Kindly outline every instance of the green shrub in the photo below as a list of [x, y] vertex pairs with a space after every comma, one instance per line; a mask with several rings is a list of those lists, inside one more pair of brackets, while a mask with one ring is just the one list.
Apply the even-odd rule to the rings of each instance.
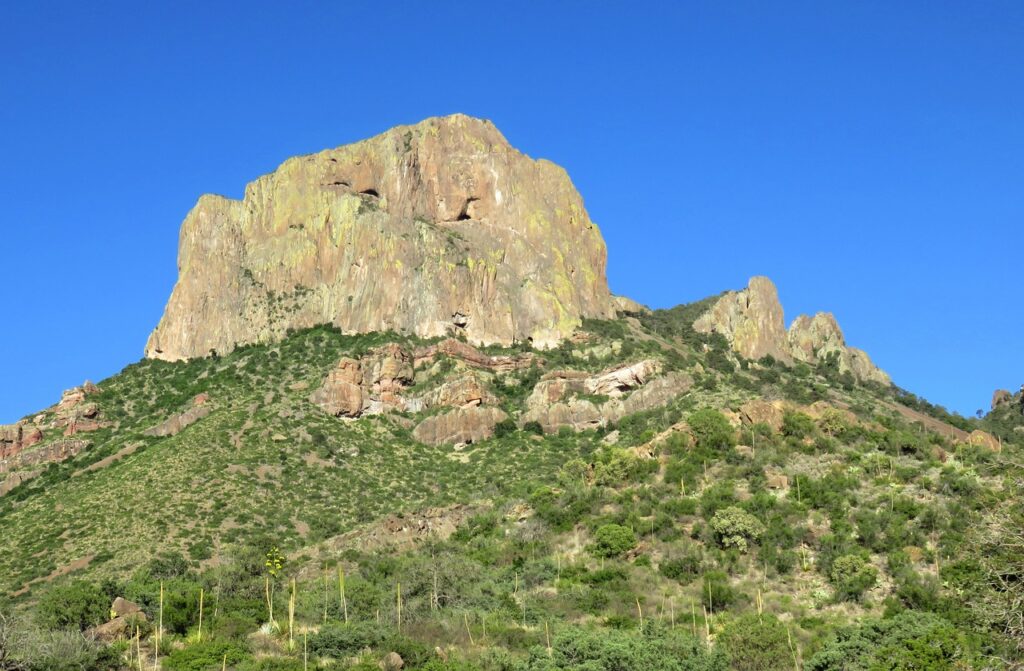
[[721, 412], [713, 409], [703, 409], [693, 413], [688, 417], [687, 421], [695, 439], [698, 448], [719, 452], [731, 450], [735, 444], [735, 432], [728, 420]]
[[732, 506], [717, 512], [711, 520], [710, 525], [717, 541], [724, 548], [735, 548], [742, 552], [746, 552], [748, 548], [748, 541], [756, 541], [764, 531], [764, 526], [757, 518], [738, 507]]
[[877, 570], [862, 557], [858, 555], [845, 555], [837, 558], [833, 561], [830, 573], [831, 582], [835, 588], [837, 598], [846, 601], [855, 601], [860, 600], [864, 593], [875, 585], [878, 577]]
[[386, 638], [384, 631], [373, 623], [367, 622], [352, 622], [347, 624], [331, 625], [323, 627], [308, 639], [309, 651], [320, 656], [336, 658], [343, 658], [351, 656], [366, 648], [373, 648], [381, 644]]
[[37, 616], [41, 625], [50, 629], [73, 629], [82, 630], [106, 622], [109, 618], [111, 602], [98, 586], [90, 582], [78, 580], [64, 585], [53, 586], [41, 599], [37, 611]]
[[206, 640], [193, 643], [184, 648], [172, 650], [170, 654], [163, 660], [162, 668], [171, 671], [209, 671], [221, 667], [226, 656], [227, 664], [234, 665], [244, 660], [249, 656], [247, 651], [239, 644], [231, 642], [214, 640]]
[[637, 543], [637, 539], [632, 529], [616, 524], [606, 524], [597, 529], [594, 536], [594, 542], [590, 550], [597, 556], [609, 558], [618, 556], [635, 547]]
[[788, 671], [793, 668], [794, 661], [789, 642], [790, 638], [786, 628], [775, 616], [769, 614], [759, 615], [750, 613], [742, 616], [730, 622], [717, 638], [717, 643], [729, 657], [729, 668], [735, 671]]

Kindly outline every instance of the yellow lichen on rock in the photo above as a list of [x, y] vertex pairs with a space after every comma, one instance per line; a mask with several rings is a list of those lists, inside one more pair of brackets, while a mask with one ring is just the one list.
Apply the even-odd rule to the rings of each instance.
[[204, 195], [183, 223], [179, 251], [179, 277], [165, 311], [145, 350], [148, 357], [175, 360], [228, 351], [240, 344], [282, 338], [288, 330], [330, 321], [350, 333], [392, 329], [429, 337], [461, 332], [472, 342], [489, 344], [531, 340], [537, 346], [551, 346], [569, 335], [583, 317], [613, 317], [615, 309], [606, 283], [606, 248], [565, 171], [548, 161], [535, 161], [514, 149], [491, 123], [459, 114], [396, 128], [363, 142], [287, 160], [275, 171], [248, 184], [243, 201]]

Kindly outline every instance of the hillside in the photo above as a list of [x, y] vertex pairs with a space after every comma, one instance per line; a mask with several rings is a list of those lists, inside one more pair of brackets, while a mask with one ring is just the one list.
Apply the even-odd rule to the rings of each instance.
[[0, 429], [0, 671], [211, 670], [593, 671], [1015, 669], [1024, 664], [1023, 398], [998, 390], [987, 416], [961, 418], [902, 389], [845, 335], [830, 312], [787, 320], [775, 286], [767, 277], [694, 303], [655, 311], [608, 292], [604, 241], [563, 169], [514, 150], [491, 123], [455, 114], [397, 128], [359, 143], [293, 159], [249, 184], [241, 201], [204, 195], [182, 225], [178, 281], [141, 360], [108, 379], [64, 391], [57, 404]]
[[[744, 360], [720, 336], [694, 332], [691, 322], [713, 303], [586, 323], [575, 337], [553, 350], [454, 347], [393, 334], [343, 335], [330, 326], [296, 332], [278, 344], [243, 346], [228, 355], [181, 362], [145, 360], [102, 382], [87, 397], [100, 428], [84, 433], [91, 446], [0, 497], [0, 578], [23, 622], [65, 623], [71, 591], [93, 591], [104, 604], [119, 595], [141, 604], [150, 623], [159, 618], [159, 580], [165, 580], [166, 668], [213, 668], [226, 652], [242, 668], [285, 668], [301, 662], [301, 648], [288, 649], [288, 579], [296, 578], [295, 631], [304, 631], [314, 660], [378, 659], [395, 649], [414, 668], [568, 668], [606, 643], [623, 655], [655, 654], [659, 665], [592, 668], [665, 668], [714, 667], [739, 654], [749, 636], [764, 637], [766, 668], [825, 668], [869, 668], [885, 646], [913, 657], [913, 640], [934, 640], [947, 661], [979, 667], [1014, 654], [1014, 630], [977, 543], [997, 541], [981, 531], [1018, 508], [1020, 422], [994, 413], [990, 420], [954, 419], [895, 388], [853, 381], [832, 367]], [[424, 421], [453, 412], [442, 406], [337, 418], [310, 400], [340, 359], [363, 360], [389, 343], [412, 352], [450, 351], [421, 360], [401, 394], [422, 399], [470, 371], [486, 386], [478, 395], [507, 415], [490, 436], [464, 444], [425, 445], [412, 435]], [[267, 629], [263, 559], [275, 547], [285, 559], [274, 580], [277, 629]], [[852, 636], [872, 641], [855, 667], [829, 662]], [[613, 379], [606, 387], [552, 392], [552, 382]], [[967, 430], [993, 430], [999, 451], [970, 439]], [[202, 643], [197, 636], [199, 587], [208, 597]], [[337, 597], [339, 568], [346, 575], [348, 626]], [[109, 619], [106, 605], [73, 624], [95, 626]], [[668, 378], [668, 391], [628, 403]], [[267, 667], [244, 661], [252, 655], [281, 657]], [[206, 655], [209, 666], [187, 666], [181, 659]], [[153, 654], [153, 635], [141, 640], [143, 653]], [[397, 612], [396, 589], [402, 594], [401, 636]], [[175, 422], [175, 435], [154, 435]], [[480, 365], [505, 362], [498, 373]], [[602, 630], [601, 645], [586, 638]]]

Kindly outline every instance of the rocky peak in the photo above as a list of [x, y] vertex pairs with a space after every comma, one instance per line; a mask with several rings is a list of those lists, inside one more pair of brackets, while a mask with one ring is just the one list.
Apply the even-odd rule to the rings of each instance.
[[768, 355], [785, 362], [798, 361], [815, 365], [835, 355], [840, 372], [850, 372], [857, 380], [878, 382], [887, 385], [891, 383], [889, 376], [875, 365], [864, 351], [848, 346], [836, 319], [831, 313], [821, 312], [813, 316], [801, 315], [794, 320], [789, 329], [785, 329], [784, 314], [775, 285], [767, 277], [753, 277], [745, 290], [728, 292], [694, 322], [693, 329], [703, 333], [718, 333], [725, 336], [734, 350], [746, 358], [755, 360]]
[[790, 359], [786, 346], [786, 331], [783, 311], [775, 285], [767, 277], [757, 276], [750, 279], [746, 290], [728, 292], [717, 301], [708, 312], [697, 319], [693, 326], [700, 333], [718, 333], [726, 337], [733, 349], [746, 358], [756, 360], [768, 355], [786, 361]]
[[549, 161], [532, 159], [514, 149], [490, 122], [458, 114], [395, 128], [362, 142], [287, 160], [276, 171], [249, 184], [241, 201], [204, 195], [182, 223], [179, 250], [179, 276], [163, 316], [146, 347], [146, 357], [174, 360], [226, 352], [239, 344], [279, 340], [290, 329], [330, 322], [349, 332], [396, 330], [431, 337], [459, 333], [478, 345], [531, 340], [535, 346], [549, 346], [570, 335], [582, 317], [613, 317], [616, 309], [605, 279], [606, 245], [564, 170]]

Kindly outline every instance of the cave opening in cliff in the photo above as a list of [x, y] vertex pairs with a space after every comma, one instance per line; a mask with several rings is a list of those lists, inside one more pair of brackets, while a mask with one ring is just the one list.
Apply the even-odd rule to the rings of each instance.
[[467, 198], [456, 219], [456, 221], [464, 221], [471, 220], [473, 217], [470, 216], [469, 211], [471, 204], [479, 200], [478, 198], [474, 197]]
[[371, 188], [359, 192], [363, 195], [371, 196], [379, 199], [380, 196], [377, 190]]

